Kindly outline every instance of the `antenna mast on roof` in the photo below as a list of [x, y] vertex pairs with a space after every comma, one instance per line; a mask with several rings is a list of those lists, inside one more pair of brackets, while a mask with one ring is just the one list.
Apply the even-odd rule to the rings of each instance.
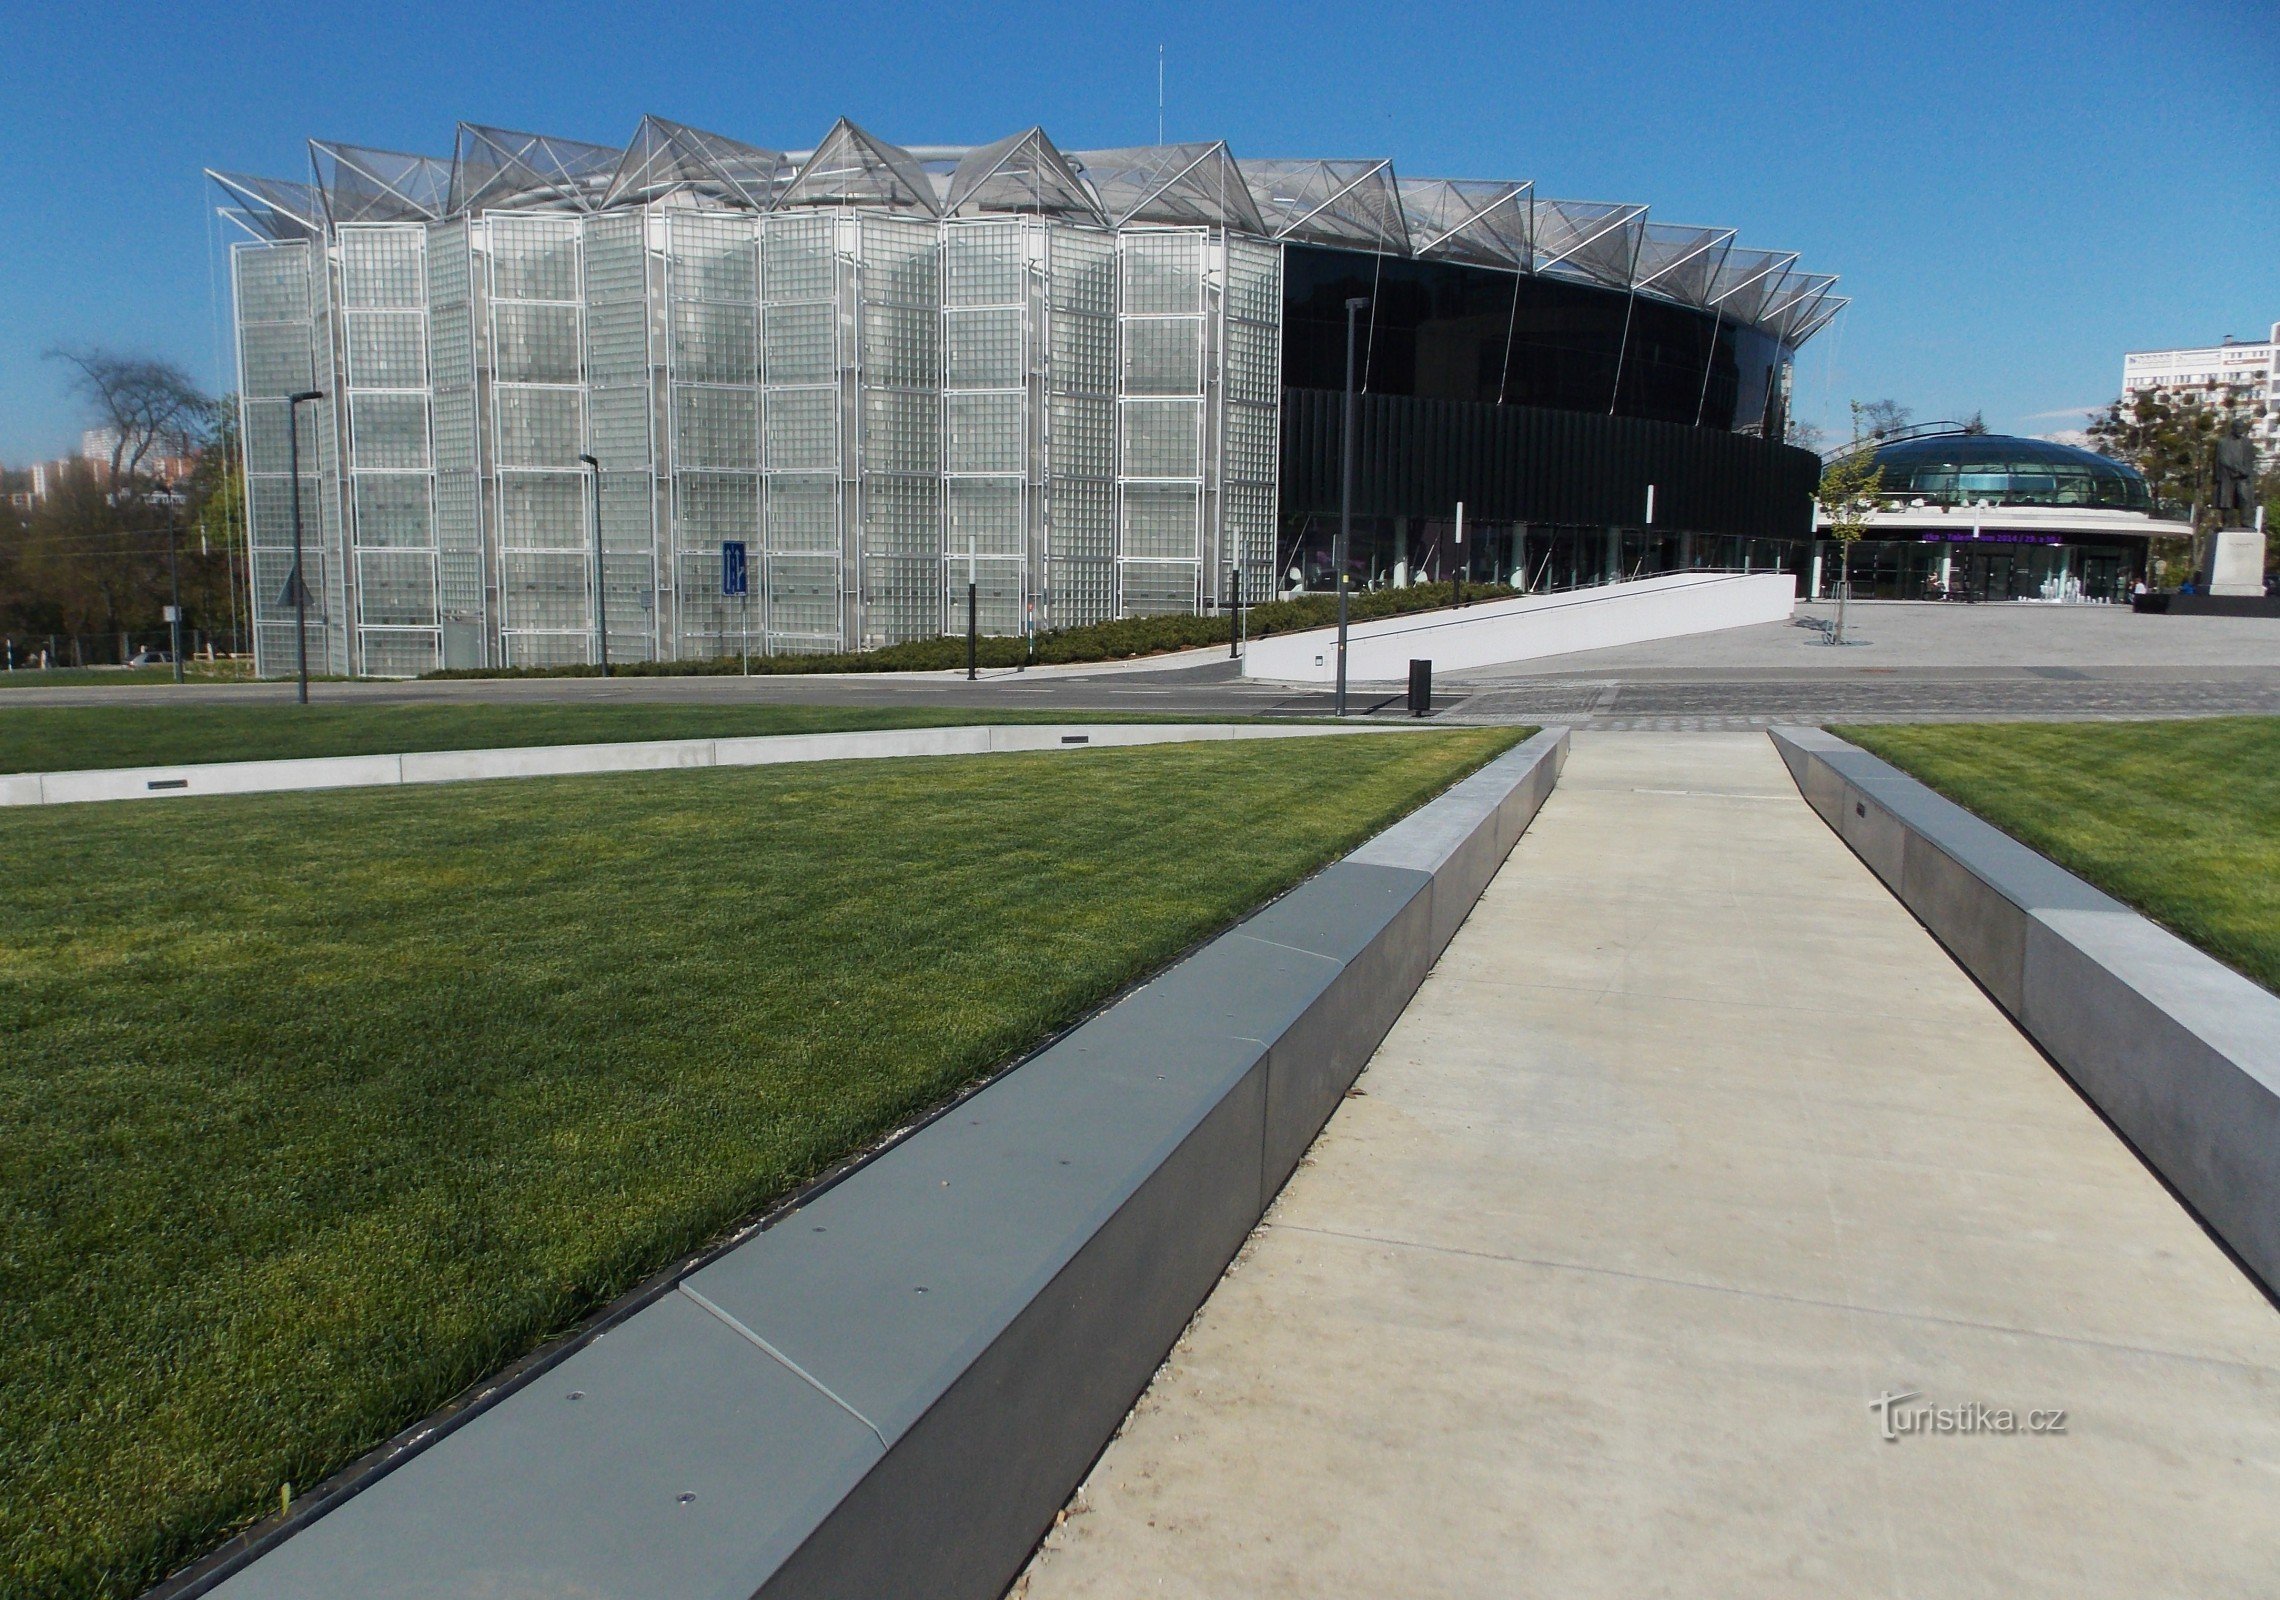
[[1160, 147], [1164, 143], [1165, 69], [1165, 46], [1160, 42], [1159, 47], [1158, 122], [1157, 143]]

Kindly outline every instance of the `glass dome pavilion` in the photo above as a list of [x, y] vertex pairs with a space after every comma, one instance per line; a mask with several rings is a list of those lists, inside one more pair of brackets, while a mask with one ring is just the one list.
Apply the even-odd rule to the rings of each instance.
[[[2150, 576], [2152, 540], [2186, 538], [2190, 527], [2164, 517], [2143, 476], [2126, 463], [2057, 440], [1978, 433], [1943, 423], [1875, 445], [1883, 502], [1851, 554], [1851, 593], [1860, 598], [1913, 599], [2123, 601], [2137, 580]], [[1816, 564], [1815, 593], [1833, 595], [1838, 569], [1835, 547], [1824, 545]]]
[[1947, 504], [1982, 503], [2000, 506], [2095, 506], [2150, 514], [2154, 503], [2143, 476], [2132, 466], [2086, 449], [2047, 439], [1945, 431], [1879, 445], [1874, 454], [1887, 496]]

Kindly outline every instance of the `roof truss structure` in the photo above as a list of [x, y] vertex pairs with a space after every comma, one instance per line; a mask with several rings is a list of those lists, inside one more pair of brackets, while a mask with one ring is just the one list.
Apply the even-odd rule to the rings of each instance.
[[1706, 309], [1718, 272], [1736, 236], [1734, 230], [1647, 223], [1644, 227], [1633, 288], [1648, 289], [1682, 303]]
[[1105, 223], [1108, 219], [1090, 187], [1038, 126], [972, 151], [958, 162], [949, 180], [945, 211], [949, 216], [988, 213], [1049, 214]]
[[1761, 314], [1764, 322], [1786, 341], [1793, 329], [1812, 315], [1833, 290], [1837, 280], [1834, 275], [1797, 273], [1792, 271], [1783, 283], [1776, 298], [1770, 301]]
[[601, 200], [604, 207], [651, 202], [675, 193], [686, 193], [708, 202], [757, 211], [769, 210], [793, 174], [792, 165], [782, 154], [652, 116], [644, 116]]
[[1134, 222], [1233, 227], [1263, 235], [1269, 231], [1225, 142], [1123, 148], [1075, 153], [1072, 159], [1090, 183], [1110, 224], [1120, 227]]
[[1525, 271], [1531, 255], [1533, 184], [1473, 180], [1399, 179], [1398, 189], [1412, 252], [1418, 256]]
[[1799, 347], [1822, 331], [1850, 303], [1848, 298], [1831, 294], [1823, 297], [1809, 313], [1799, 318], [1792, 326], [1787, 338], [1793, 348]]
[[1795, 349], [1822, 331], [1846, 304], [1832, 275], [1800, 273], [1795, 253], [1740, 248], [1731, 229], [1651, 223], [1644, 205], [1543, 199], [1528, 181], [1399, 178], [1387, 160], [1235, 160], [1225, 142], [1195, 142], [1064, 153], [1036, 126], [983, 146], [898, 147], [843, 118], [801, 159], [649, 115], [624, 149], [474, 124], [459, 124], [451, 161], [318, 139], [309, 145], [313, 184], [209, 171], [228, 198], [222, 214], [258, 240], [321, 239], [338, 225], [428, 221], [506, 208], [594, 211], [668, 201], [765, 213], [787, 206], [877, 207], [934, 218], [1029, 214], [1116, 228], [1137, 225], [1222, 228], [1265, 238], [1449, 261], [1646, 293], [1764, 329]]
[[598, 210], [624, 156], [619, 149], [549, 136], [461, 123], [458, 130], [449, 210], [461, 214], [487, 209], [556, 207], [585, 211]]
[[1251, 160], [1237, 163], [1271, 237], [1405, 254], [1409, 253], [1409, 234], [1390, 161], [1286, 160]]
[[917, 159], [901, 148], [883, 142], [843, 117], [835, 124], [778, 197], [777, 205], [869, 205], [941, 215], [934, 183]]
[[309, 145], [311, 164], [328, 217], [334, 225], [363, 222], [428, 221], [443, 217], [450, 209], [453, 164], [449, 160], [312, 139]]
[[1771, 292], [1798, 259], [1796, 253], [1730, 248], [1713, 286], [1709, 304], [1734, 321], [1756, 323]]
[[1538, 199], [1535, 204], [1532, 271], [1579, 278], [1605, 286], [1629, 290], [1634, 285], [1647, 207], [1635, 204]]
[[302, 240], [321, 236], [327, 227], [323, 196], [313, 185], [206, 169], [206, 174], [238, 204], [223, 208], [223, 215], [255, 237], [275, 241]]

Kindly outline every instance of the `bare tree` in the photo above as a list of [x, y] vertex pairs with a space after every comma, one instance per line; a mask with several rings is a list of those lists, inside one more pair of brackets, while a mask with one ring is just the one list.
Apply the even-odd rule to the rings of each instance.
[[1854, 403], [1856, 442], [1862, 439], [1873, 441], [1888, 437], [1906, 428], [1913, 418], [1912, 409], [1895, 400], [1883, 399], [1874, 401]]
[[162, 457], [199, 455], [220, 419], [216, 406], [180, 368], [162, 360], [96, 348], [48, 351], [72, 370], [73, 384], [96, 423], [111, 434], [108, 459], [78, 464], [29, 520], [21, 575], [27, 587], [26, 602], [44, 606], [66, 632], [114, 635], [154, 625], [173, 596], [184, 507], [195, 510], [195, 494], [167, 493], [155, 470]]
[[108, 475], [114, 494], [135, 494], [143, 481], [145, 464], [167, 454], [191, 454], [210, 431], [215, 413], [214, 404], [179, 367], [161, 360], [92, 347], [50, 349], [47, 357], [64, 362], [75, 371], [74, 386], [112, 436]]

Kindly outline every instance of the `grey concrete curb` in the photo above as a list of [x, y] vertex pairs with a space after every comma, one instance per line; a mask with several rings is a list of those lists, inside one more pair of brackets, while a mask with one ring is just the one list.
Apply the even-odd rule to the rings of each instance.
[[543, 776], [901, 757], [1076, 749], [1229, 739], [1277, 738], [1411, 730], [1430, 726], [1420, 723], [1309, 725], [1202, 723], [985, 724], [766, 736], [536, 746], [49, 772], [0, 774], [0, 807], [364, 787], [379, 787]]
[[474, 1594], [657, 1597], [1002, 1595], [1557, 781], [1568, 734], [1557, 728], [1532, 738], [1066, 1035], [796, 1211], [690, 1273], [668, 1292], [220, 1583], [217, 1596], [442, 1597]]
[[1878, 758], [1818, 729], [1777, 728], [1770, 733], [1806, 800], [2190, 1205], [2270, 1292], [2280, 1293], [2280, 999]]

